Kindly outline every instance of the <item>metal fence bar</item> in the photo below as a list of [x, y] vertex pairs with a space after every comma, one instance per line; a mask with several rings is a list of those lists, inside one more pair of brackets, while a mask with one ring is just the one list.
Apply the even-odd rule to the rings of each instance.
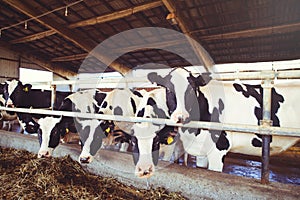
[[111, 115], [98, 114], [63, 111], [56, 111], [41, 109], [12, 108], [9, 108], [0, 106], [0, 110], [2, 110], [18, 112], [34, 114], [39, 114], [61, 116], [75, 117], [93, 119], [111, 120], [115, 121], [136, 122], [146, 122], [158, 124], [164, 124], [172, 126], [191, 128], [195, 128], [219, 130], [238, 132], [251, 133], [256, 133], [264, 135], [291, 136], [289, 137], [300, 137], [300, 129], [297, 128], [279, 127], [270, 126], [272, 127], [242, 124], [219, 123], [215, 122], [192, 121], [186, 124], [177, 123], [169, 119], [153, 118], [147, 118], [127, 116]]

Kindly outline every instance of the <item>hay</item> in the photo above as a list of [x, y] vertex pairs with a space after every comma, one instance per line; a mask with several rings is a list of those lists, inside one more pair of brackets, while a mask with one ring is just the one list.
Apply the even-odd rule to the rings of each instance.
[[57, 158], [37, 159], [35, 154], [30, 153], [26, 151], [0, 147], [0, 182], [1, 186], [0, 193], [0, 199], [175, 199], [186, 199], [180, 193], [168, 192], [165, 188], [160, 188], [148, 190], [140, 189], [122, 184], [113, 178], [107, 178], [94, 175], [86, 172], [78, 162], [74, 161], [68, 156]]

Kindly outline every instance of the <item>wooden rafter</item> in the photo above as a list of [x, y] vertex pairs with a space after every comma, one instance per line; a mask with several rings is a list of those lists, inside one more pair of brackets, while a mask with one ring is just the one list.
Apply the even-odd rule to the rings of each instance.
[[15, 44], [19, 43], [23, 43], [32, 41], [44, 38], [52, 35], [56, 33], [54, 30], [49, 30], [35, 34], [27, 36], [13, 40], [10, 41], [10, 43]]
[[[161, 6], [163, 5], [161, 1], [159, 0], [160, 1], [156, 1], [149, 3], [148, 3], [119, 11], [114, 12], [109, 14], [99, 16], [89, 19], [74, 23], [69, 25], [68, 28], [71, 28], [69, 29], [80, 27], [92, 25], [103, 23], [114, 20], [129, 16], [135, 13], [150, 9]], [[49, 30], [47, 31], [46, 31], [31, 35], [11, 41], [13, 43], [23, 43], [32, 41], [46, 37], [47, 37], [56, 33], [55, 30]]]
[[[270, 35], [280, 33], [280, 34], [284, 33], [295, 32], [300, 30], [300, 23], [292, 23], [294, 24], [289, 24], [274, 26], [260, 28], [252, 29], [245, 30], [232, 32], [220, 34], [213, 35], [207, 36], [201, 36], [200, 39], [203, 40], [207, 41], [223, 39], [232, 39], [241, 38], [256, 37]], [[195, 33], [200, 31], [194, 31], [190, 33]]]
[[85, 59], [85, 57], [89, 54], [87, 53], [81, 53], [83, 54], [78, 54], [66, 56], [57, 57], [52, 59], [51, 61], [54, 62], [66, 62], [70, 61], [79, 60]]
[[75, 23], [69, 26], [69, 28], [73, 28], [85, 26], [99, 24], [97, 23], [102, 23], [118, 19], [126, 17], [131, 15], [135, 13], [161, 6], [163, 5], [161, 1], [159, 0], [160, 1], [156, 1], [142, 5], [137, 6], [127, 9], [119, 11], [114, 12], [109, 14], [96, 17], [86, 20]]
[[[187, 41], [183, 40], [171, 40], [173, 41], [168, 41], [152, 43], [148, 44], [143, 44], [132, 46], [122, 48], [112, 49], [111, 52], [117, 53], [132, 52], [137, 51], [141, 51], [146, 49], [155, 48], [162, 48], [170, 46], [172, 46], [180, 44], [183, 44]], [[63, 62], [76, 60], [80, 60], [85, 59], [86, 56], [88, 56], [87, 52], [82, 54], [79, 54], [67, 56], [57, 57], [51, 60], [53, 62]]]
[[[37, 21], [48, 28], [55, 31], [66, 39], [72, 42], [84, 50], [88, 52], [92, 51], [94, 45], [88, 42], [83, 39], [84, 37], [78, 33], [75, 34], [67, 28], [57, 22], [51, 18], [47, 16], [42, 17], [44, 18], [36, 18], [35, 20]], [[5, 2], [21, 12], [32, 18], [39, 15], [37, 11], [33, 6], [25, 4], [23, 1], [19, 0], [4, 0]], [[96, 52], [94, 52], [93, 56], [94, 56], [102, 62], [108, 65], [113, 69], [121, 73], [122, 74], [126, 74], [130, 69], [122, 64], [117, 62], [116, 61], [111, 63], [110, 59]]]
[[209, 56], [205, 50], [199, 46], [199, 45], [193, 38], [190, 32], [189, 31], [187, 24], [184, 20], [184, 18], [176, 11], [176, 7], [172, 1], [170, 0], [162, 0], [163, 3], [169, 12], [174, 14], [174, 17], [183, 33], [186, 35], [188, 40], [193, 48], [193, 49], [195, 53], [200, 59], [201, 60], [208, 71], [214, 65], [213, 61]]

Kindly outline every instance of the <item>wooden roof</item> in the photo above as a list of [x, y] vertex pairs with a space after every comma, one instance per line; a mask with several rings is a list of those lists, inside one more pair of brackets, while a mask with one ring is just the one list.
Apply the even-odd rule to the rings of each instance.
[[[182, 33], [192, 38], [204, 47], [216, 64], [226, 63], [270, 61], [300, 59], [300, 0], [294, 0], [159, 0], [63, 0], [42, 0], [38, 1], [26, 0], [1, 0], [0, 9], [0, 24], [1, 34], [0, 43], [20, 53], [24, 59], [38, 58], [46, 69], [54, 71], [62, 76], [67, 73], [76, 74], [85, 60], [86, 66], [82, 72], [92, 72], [101, 69], [107, 71], [118, 71], [122, 73], [147, 63], [154, 63], [166, 65], [172, 67], [195, 64], [210, 67], [212, 63], [201, 49], [190, 40], [184, 42], [165, 33], [150, 31], [140, 34], [132, 35], [120, 41], [115, 40], [109, 44], [109, 50], [121, 55], [111, 64], [105, 53], [96, 53], [88, 59], [84, 59], [95, 47], [110, 38], [126, 31], [149, 27], [170, 29]], [[166, 18], [169, 14], [173, 21]], [[173, 52], [181, 52], [179, 55]], [[106, 67], [108, 62], [110, 67]]]

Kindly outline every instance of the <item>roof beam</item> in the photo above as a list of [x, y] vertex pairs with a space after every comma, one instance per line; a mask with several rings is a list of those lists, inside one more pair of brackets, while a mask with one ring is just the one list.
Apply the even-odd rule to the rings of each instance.
[[110, 21], [126, 17], [142, 11], [147, 10], [158, 7], [163, 5], [161, 1], [159, 0], [160, 1], [156, 1], [149, 3], [137, 6], [131, 8], [118, 11], [108, 14], [100, 16], [86, 20], [75, 23], [70, 25], [69, 28], [73, 28], [85, 26], [93, 25]]
[[[154, 2], [148, 3], [119, 11], [118, 11], [104, 15], [99, 16], [89, 19], [74, 23], [69, 25], [68, 28], [74, 28], [81, 27], [103, 23], [114, 20], [129, 16], [135, 13], [155, 8], [163, 5], [161, 1], [160, 0]], [[14, 40], [10, 41], [14, 44], [19, 43], [29, 42], [47, 37], [56, 33], [54, 30], [50, 30], [46, 31], [31, 35]]]
[[176, 11], [176, 7], [172, 1], [170, 0], [162, 0], [163, 3], [167, 9], [170, 13], [174, 13], [175, 16], [174, 17], [183, 33], [187, 36], [187, 38], [193, 49], [195, 53], [202, 62], [207, 71], [214, 65], [213, 61], [209, 56], [208, 54], [203, 48], [199, 47], [199, 45], [196, 40], [194, 40], [190, 32], [189, 31], [187, 24], [184, 20], [184, 18]]
[[[289, 24], [274, 26], [265, 27], [261, 28], [251, 29], [239, 31], [236, 31], [222, 34], [218, 34], [206, 36], [201, 36], [200, 39], [203, 40], [207, 41], [225, 39], [231, 39], [242, 38], [255, 37], [271, 35], [273, 34], [295, 32], [300, 30], [300, 23], [292, 23], [294, 24]], [[196, 33], [200, 31], [200, 30], [198, 31], [193, 31], [190, 33]], [[201, 31], [205, 31], [203, 30], [202, 30]]]
[[[52, 30], [54, 30], [59, 34], [68, 40], [72, 42], [84, 50], [88, 52], [92, 51], [94, 45], [84, 40], [84, 38], [81, 34], [77, 33], [75, 34], [67, 28], [62, 25], [58, 23], [54, 20], [46, 15], [40, 18], [35, 18], [36, 22], [37, 21], [48, 28]], [[40, 15], [37, 11], [33, 6], [25, 4], [24, 1], [18, 0], [4, 0], [6, 3], [23, 13], [32, 18], [33, 18]], [[115, 61], [111, 63], [110, 59], [94, 51], [93, 56], [94, 56], [98, 59], [105, 64], [109, 66], [113, 69], [121, 73], [121, 74], [125, 74], [131, 70], [131, 69], [127, 67], [122, 64]]]
[[[170, 41], [159, 42], [148, 44], [142, 44], [133, 46], [123, 47], [124, 48], [111, 49], [111, 52], [118, 53], [129, 52], [142, 51], [147, 49], [156, 48], [160, 48], [177, 45], [181, 44], [185, 44], [186, 41], [184, 40], [168, 40]], [[87, 52], [82, 54], [78, 54], [67, 56], [57, 57], [51, 60], [53, 62], [63, 62], [76, 60], [80, 60], [85, 59], [86, 56], [88, 56]]]
[[10, 41], [10, 43], [15, 44], [19, 43], [23, 43], [33, 41], [47, 37], [52, 35], [56, 33], [54, 30], [49, 30], [35, 34], [27, 36], [13, 40]]

